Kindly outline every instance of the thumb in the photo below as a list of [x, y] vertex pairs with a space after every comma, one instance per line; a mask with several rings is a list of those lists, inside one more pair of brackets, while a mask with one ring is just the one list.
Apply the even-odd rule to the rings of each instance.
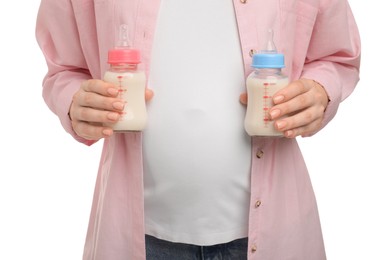
[[245, 92], [246, 93], [242, 93], [239, 98], [240, 102], [244, 105], [247, 105], [248, 99], [247, 93]]
[[148, 88], [146, 88], [145, 93], [145, 100], [148, 101], [149, 101], [153, 98], [154, 94], [153, 90], [152, 90]]

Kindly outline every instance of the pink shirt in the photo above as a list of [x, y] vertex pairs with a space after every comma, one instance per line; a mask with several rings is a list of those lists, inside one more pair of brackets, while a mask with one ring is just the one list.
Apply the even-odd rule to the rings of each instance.
[[[234, 0], [246, 76], [251, 72], [251, 50], [260, 47], [257, 37], [258, 33], [274, 27], [276, 45], [286, 56], [286, 72], [292, 80], [302, 77], [314, 79], [325, 87], [330, 100], [323, 123], [323, 127], [333, 118], [341, 101], [351, 93], [358, 82], [360, 58], [360, 39], [352, 13], [346, 0], [282, 0], [276, 1]], [[101, 78], [106, 68], [107, 50], [115, 45], [115, 29], [119, 23], [137, 23], [133, 34], [135, 47], [140, 48], [143, 54], [145, 68], [149, 70], [154, 31], [159, 8], [159, 1], [121, 0], [42, 0], [37, 22], [36, 37], [47, 60], [48, 72], [43, 83], [43, 96], [48, 106], [59, 118], [64, 128], [77, 140], [88, 145], [95, 143], [77, 136], [72, 129], [68, 113], [73, 94], [78, 90], [82, 81], [91, 78]], [[282, 259], [315, 260], [326, 259], [317, 207], [309, 176], [296, 139], [282, 139], [252, 138], [251, 202], [249, 212], [249, 232], [248, 259], [278, 260]], [[117, 134], [105, 140], [100, 163], [85, 246], [84, 260], [145, 260], [142, 155], [141, 146], [142, 135], [138, 133], [126, 134]]]

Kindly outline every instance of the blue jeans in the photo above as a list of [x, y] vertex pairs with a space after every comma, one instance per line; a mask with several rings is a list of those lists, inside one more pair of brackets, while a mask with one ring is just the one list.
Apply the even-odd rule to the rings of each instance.
[[200, 246], [188, 244], [176, 243], [158, 239], [152, 236], [146, 235], [146, 259], [149, 260], [247, 260], [247, 253], [248, 239], [246, 238], [235, 240], [224, 244], [220, 244], [209, 246]]

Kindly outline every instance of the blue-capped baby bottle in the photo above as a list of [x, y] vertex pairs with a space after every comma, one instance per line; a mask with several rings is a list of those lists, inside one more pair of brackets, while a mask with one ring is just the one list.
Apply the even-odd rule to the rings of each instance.
[[273, 31], [269, 29], [269, 34], [267, 44], [259, 53], [253, 55], [252, 60], [252, 67], [254, 70], [248, 77], [246, 81], [247, 92], [248, 98], [247, 109], [244, 123], [246, 132], [251, 136], [283, 136], [282, 132], [275, 130], [274, 123], [268, 116], [270, 108], [274, 105], [272, 99], [275, 93], [284, 87], [288, 85], [289, 81], [287, 76], [282, 73], [282, 68], [284, 68], [284, 54], [278, 53], [273, 40]]

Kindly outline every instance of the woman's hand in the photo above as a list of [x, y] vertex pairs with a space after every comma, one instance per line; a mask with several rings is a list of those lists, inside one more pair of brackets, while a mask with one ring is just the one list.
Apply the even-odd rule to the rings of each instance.
[[[300, 135], [304, 137], [312, 135], [321, 128], [324, 113], [329, 101], [328, 96], [324, 88], [316, 82], [312, 80], [302, 78], [291, 83], [287, 86], [276, 93], [273, 97], [274, 106], [269, 110], [269, 118], [276, 121], [274, 123], [275, 128], [283, 133], [285, 137], [292, 138]], [[247, 94], [241, 94], [240, 99], [241, 103], [246, 104], [247, 102]]]
[[[124, 109], [125, 103], [122, 99], [118, 98], [119, 88], [112, 84], [102, 81], [103, 80], [92, 79], [83, 82], [79, 90], [74, 94], [71, 106], [69, 112], [69, 116], [72, 122], [72, 126], [77, 135], [89, 140], [99, 140], [99, 139], [111, 136], [113, 132], [112, 128], [103, 126], [103, 123], [114, 123], [119, 120], [121, 113]], [[153, 91], [147, 89], [145, 92], [145, 99], [150, 100], [153, 96]]]

